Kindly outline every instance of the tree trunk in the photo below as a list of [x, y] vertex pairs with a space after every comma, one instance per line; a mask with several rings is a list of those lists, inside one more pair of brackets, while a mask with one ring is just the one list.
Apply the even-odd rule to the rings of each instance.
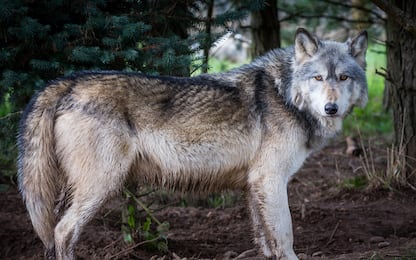
[[[415, 35], [405, 29], [389, 16], [387, 23], [387, 77], [386, 86], [391, 99], [390, 103], [393, 111], [393, 115], [395, 135], [395, 143], [397, 148], [406, 155], [406, 160], [405, 173], [408, 181], [414, 185], [416, 182], [416, 61], [416, 39]], [[416, 14], [416, 1], [398, 0], [400, 1], [390, 1], [390, 4], [394, 5], [406, 13], [412, 15]]]
[[206, 73], [208, 72], [209, 64], [209, 52], [212, 44], [211, 39], [211, 27], [213, 14], [214, 6], [214, 0], [210, 0], [206, 3], [208, 4], [207, 16], [205, 24], [205, 30], [206, 36], [204, 40], [203, 53], [203, 60], [202, 73]]
[[265, 7], [261, 10], [252, 12], [251, 22], [252, 38], [252, 45], [251, 54], [252, 58], [259, 56], [272, 49], [280, 47], [280, 26], [278, 18], [277, 4], [277, 0], [265, 0]]

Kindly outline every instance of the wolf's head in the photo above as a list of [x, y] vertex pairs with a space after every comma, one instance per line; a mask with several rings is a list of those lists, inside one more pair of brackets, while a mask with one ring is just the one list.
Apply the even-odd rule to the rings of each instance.
[[307, 110], [319, 117], [329, 118], [334, 117], [343, 118], [356, 105], [361, 107], [365, 106], [368, 100], [367, 86], [365, 74], [365, 55], [367, 47], [367, 33], [364, 31], [351, 40], [344, 43], [329, 41], [321, 41], [303, 28], [299, 28], [296, 33], [295, 44], [294, 48], [295, 56], [293, 64], [293, 77], [292, 81], [293, 87], [290, 94], [291, 102], [301, 110]]

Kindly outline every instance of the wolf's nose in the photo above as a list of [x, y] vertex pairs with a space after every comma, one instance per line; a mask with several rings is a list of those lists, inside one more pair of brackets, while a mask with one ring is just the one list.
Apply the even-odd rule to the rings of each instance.
[[338, 108], [337, 104], [333, 103], [327, 103], [324, 108], [326, 113], [326, 114], [331, 115], [333, 115], [337, 113], [338, 109]]

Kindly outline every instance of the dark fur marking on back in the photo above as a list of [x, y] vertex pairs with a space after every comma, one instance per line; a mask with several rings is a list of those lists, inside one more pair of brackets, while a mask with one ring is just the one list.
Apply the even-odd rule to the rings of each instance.
[[161, 110], [164, 111], [166, 111], [172, 108], [173, 106], [172, 97], [167, 97], [163, 99], [160, 102], [161, 106]]
[[136, 133], [136, 129], [133, 123], [127, 110], [125, 110], [123, 115], [129, 129], [132, 133]]
[[266, 75], [264, 70], [260, 70], [256, 72], [254, 81], [255, 87], [254, 91], [255, 91], [254, 95], [255, 101], [255, 107], [256, 105], [255, 111], [258, 113], [262, 113], [266, 110], [267, 106], [266, 101], [265, 103], [264, 93], [267, 88], [268, 82], [266, 82]]

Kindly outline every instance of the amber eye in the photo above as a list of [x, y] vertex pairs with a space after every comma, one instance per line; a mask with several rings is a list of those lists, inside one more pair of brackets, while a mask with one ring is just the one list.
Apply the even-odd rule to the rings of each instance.
[[314, 76], [314, 79], [318, 81], [322, 81], [323, 79], [321, 75], [316, 75], [318, 76]]
[[343, 81], [347, 80], [349, 77], [346, 75], [340, 75], [340, 80]]

